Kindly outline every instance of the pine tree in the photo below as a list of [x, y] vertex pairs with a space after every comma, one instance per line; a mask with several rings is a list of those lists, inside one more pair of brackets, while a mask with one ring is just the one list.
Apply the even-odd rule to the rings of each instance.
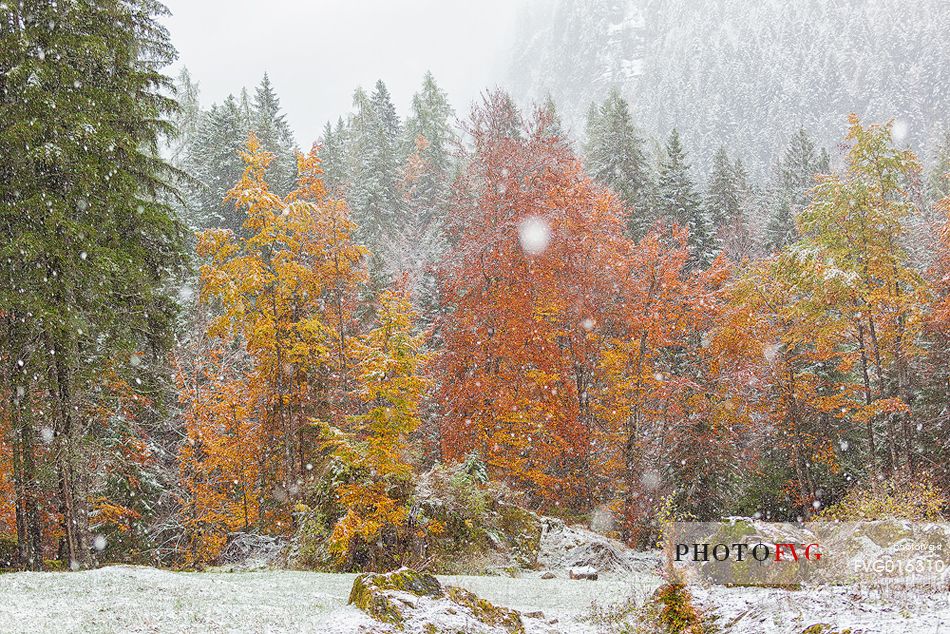
[[656, 216], [666, 222], [675, 223], [689, 230], [688, 241], [692, 264], [704, 266], [711, 262], [716, 252], [714, 241], [711, 235], [701, 202], [689, 173], [689, 167], [678, 131], [674, 129], [671, 133], [665, 148], [664, 154], [660, 162], [655, 203]]
[[438, 87], [431, 73], [426, 73], [421, 90], [414, 95], [410, 114], [406, 122], [404, 143], [410, 148], [404, 169], [401, 187], [405, 200], [405, 218], [396, 235], [397, 247], [389, 252], [385, 270], [392, 276], [407, 274], [410, 294], [423, 320], [429, 321], [438, 302], [434, 270], [446, 247], [444, 226], [449, 209], [450, 186], [455, 164], [450, 150], [457, 140], [450, 119], [453, 113], [446, 94]]
[[[452, 147], [457, 140], [451, 122], [454, 112], [445, 93], [436, 83], [433, 74], [426, 72], [421, 90], [413, 96], [410, 115], [406, 120], [405, 135], [406, 156], [417, 152], [424, 166], [417, 179], [416, 188], [419, 203], [427, 209], [428, 215], [442, 217], [447, 211], [449, 183], [453, 171]], [[419, 137], [424, 139], [423, 148], [419, 148]]]
[[[20, 562], [30, 568], [42, 567], [43, 533], [61, 532], [63, 564], [75, 568], [93, 564], [89, 526], [90, 514], [103, 506], [104, 483], [85, 468], [97, 456], [104, 456], [105, 424], [98, 412], [115, 407], [116, 382], [129, 384], [133, 395], [155, 385], [133, 360], [140, 350], [154, 350], [159, 360], [170, 345], [176, 309], [165, 288], [182, 259], [183, 232], [165, 203], [173, 170], [158, 155], [159, 139], [171, 130], [166, 118], [175, 108], [170, 80], [158, 71], [174, 57], [166, 31], [157, 20], [164, 7], [151, 1], [107, 0], [94, 3], [17, 3], [4, 5], [0, 25], [0, 91], [0, 232], [5, 238], [0, 245], [0, 356], [4, 386], [10, 386], [12, 398], [3, 400], [0, 418], [10, 421], [14, 439], [13, 467]], [[56, 485], [45, 491], [38, 488], [38, 460]], [[39, 425], [48, 429], [49, 452], [41, 455], [37, 442]], [[59, 530], [43, 524], [57, 515], [63, 519]]]
[[236, 233], [241, 233], [244, 220], [243, 213], [223, 201], [227, 192], [240, 177], [244, 167], [240, 155], [252, 126], [249, 115], [235, 98], [229, 95], [222, 104], [215, 104], [202, 117], [195, 135], [187, 150], [185, 161], [186, 169], [197, 182], [188, 190], [188, 208], [193, 209], [194, 216], [185, 218], [194, 230], [215, 227], [230, 229]]
[[644, 143], [633, 123], [628, 104], [617, 89], [613, 89], [601, 106], [592, 105], [587, 122], [587, 140], [585, 146], [585, 166], [594, 179], [610, 188], [619, 195], [629, 211], [628, 229], [631, 236], [636, 238], [643, 237], [654, 221], [649, 214], [650, 175], [643, 147]]
[[710, 219], [718, 248], [732, 258], [738, 260], [751, 253], [751, 238], [749, 230], [747, 208], [751, 201], [752, 194], [748, 180], [748, 176], [740, 160], [733, 163], [729, 158], [724, 148], [720, 147], [713, 159], [713, 167], [704, 203], [707, 217]]
[[540, 107], [544, 119], [545, 133], [564, 142], [568, 142], [567, 133], [553, 98], [549, 93]]
[[729, 220], [736, 217], [740, 214], [740, 194], [735, 169], [724, 148], [720, 146], [713, 159], [713, 166], [709, 181], [709, 185], [705, 199], [706, 213], [711, 223], [713, 231], [717, 233], [728, 224]]
[[399, 118], [397, 114], [388, 89], [381, 79], [376, 82], [370, 98], [373, 109], [381, 125], [386, 138], [393, 147], [393, 152], [398, 152], [397, 146], [402, 128]]
[[183, 67], [175, 81], [175, 95], [179, 105], [179, 109], [171, 119], [175, 127], [175, 136], [173, 142], [170, 146], [170, 162], [177, 167], [184, 167], [187, 150], [198, 133], [202, 114], [200, 103], [200, 89], [198, 84], [193, 81], [190, 73], [187, 68]]

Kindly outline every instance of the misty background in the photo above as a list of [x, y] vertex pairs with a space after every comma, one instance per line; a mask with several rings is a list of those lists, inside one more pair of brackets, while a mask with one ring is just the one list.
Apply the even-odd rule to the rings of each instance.
[[303, 2], [296, 0], [169, 0], [164, 3], [173, 14], [164, 19], [180, 57], [170, 75], [185, 65], [200, 85], [203, 107], [257, 84], [267, 71], [301, 148], [310, 148], [327, 120], [334, 120], [351, 109], [353, 92], [357, 85], [369, 89], [379, 79], [384, 79], [400, 112], [404, 112], [428, 69], [448, 93], [457, 113], [463, 113], [484, 88], [497, 84], [505, 76], [518, 13], [524, 0], [482, 0], [476, 3], [456, 0], [368, 0], [357, 2], [326, 0]]
[[895, 139], [914, 148], [925, 161], [932, 158], [946, 136], [946, 113], [950, 104], [950, 4], [944, 0], [800, 0], [793, 3], [775, 0], [487, 0], [477, 3], [444, 0], [339, 2], [169, 0], [166, 22], [180, 57], [172, 74], [185, 65], [200, 85], [202, 107], [256, 85], [266, 70], [301, 149], [318, 140], [324, 124], [352, 111], [353, 92], [359, 85], [369, 90], [378, 78], [386, 82], [399, 116], [404, 116], [425, 72], [430, 69], [460, 118], [466, 118], [471, 104], [486, 88], [503, 87], [523, 106], [552, 97], [571, 139], [582, 142], [588, 109], [616, 86], [631, 104], [636, 124], [655, 151], [675, 126], [681, 133], [697, 177], [702, 181], [719, 146], [741, 157], [754, 178], [769, 178], [782, 147], [802, 127], [835, 157], [851, 111], [868, 121], [896, 120]]

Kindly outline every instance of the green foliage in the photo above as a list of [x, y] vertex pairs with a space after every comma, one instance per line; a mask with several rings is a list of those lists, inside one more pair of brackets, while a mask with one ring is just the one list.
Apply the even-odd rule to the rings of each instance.
[[652, 223], [649, 207], [649, 196], [652, 186], [651, 175], [647, 164], [643, 140], [633, 122], [628, 103], [617, 89], [613, 89], [602, 104], [592, 106], [587, 119], [587, 138], [584, 148], [586, 168], [594, 179], [614, 191], [624, 203], [629, 211], [628, 227], [631, 237], [639, 238], [646, 234]]
[[[3, 336], [0, 357], [10, 370], [2, 382], [24, 388], [0, 417], [12, 419], [21, 448], [13, 471], [23, 476], [25, 488], [37, 485], [29, 454], [37, 434], [29, 415], [36, 410], [54, 433], [54, 451], [49, 453], [57, 474], [59, 499], [49, 506], [64, 508], [65, 557], [80, 566], [92, 564], [88, 533], [89, 501], [103, 493], [97, 480], [82, 474], [92, 460], [103, 473], [115, 456], [105, 446], [110, 414], [121, 409], [115, 385], [123, 381], [132, 387], [122, 402], [160, 396], [165, 354], [172, 342], [177, 308], [170, 289], [184, 262], [184, 232], [166, 201], [176, 195], [171, 183], [177, 172], [158, 156], [159, 142], [172, 130], [167, 118], [176, 110], [169, 80], [159, 70], [175, 57], [166, 31], [157, 18], [166, 12], [161, 4], [147, 0], [110, 1], [5, 4], [0, 22], [0, 205], [0, 300]], [[150, 411], [142, 423], [156, 424]]]
[[692, 263], [703, 266], [708, 265], [714, 257], [716, 250], [705, 213], [690, 172], [690, 166], [678, 132], [675, 128], [670, 134], [659, 168], [655, 205], [655, 216], [662, 221], [675, 223], [689, 230], [688, 241]]
[[801, 128], [791, 139], [778, 167], [777, 182], [774, 189], [774, 207], [767, 231], [768, 246], [773, 250], [779, 250], [797, 241], [798, 233], [795, 222], [799, 214], [809, 203], [811, 189], [817, 184], [817, 175], [829, 172], [829, 157], [824, 149], [819, 150], [805, 129]]

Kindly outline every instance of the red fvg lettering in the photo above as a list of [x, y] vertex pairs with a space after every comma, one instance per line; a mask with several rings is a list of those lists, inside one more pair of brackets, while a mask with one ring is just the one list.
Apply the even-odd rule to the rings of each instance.
[[[777, 562], [782, 561], [782, 551], [785, 550], [790, 553], [793, 561], [799, 561], [799, 556], [795, 543], [775, 543], [775, 555], [774, 560]], [[813, 561], [819, 561], [822, 556], [820, 549], [820, 545], [816, 543], [812, 543], [807, 545], [803, 544], [801, 546], [804, 550], [804, 556], [806, 560]]]
[[798, 556], [794, 543], [776, 543], [775, 546], [775, 561], [778, 562], [782, 560], [781, 554], [784, 549], [788, 549], [790, 552], [794, 561], [798, 561]]

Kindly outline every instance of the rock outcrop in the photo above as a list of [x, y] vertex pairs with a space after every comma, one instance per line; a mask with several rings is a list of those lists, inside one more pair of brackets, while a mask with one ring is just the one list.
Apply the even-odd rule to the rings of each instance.
[[355, 579], [348, 601], [378, 621], [397, 630], [430, 634], [464, 632], [475, 634], [522, 634], [526, 631], [521, 616], [517, 611], [494, 605], [462, 587], [444, 586], [432, 575], [405, 568], [387, 573], [363, 573]]

